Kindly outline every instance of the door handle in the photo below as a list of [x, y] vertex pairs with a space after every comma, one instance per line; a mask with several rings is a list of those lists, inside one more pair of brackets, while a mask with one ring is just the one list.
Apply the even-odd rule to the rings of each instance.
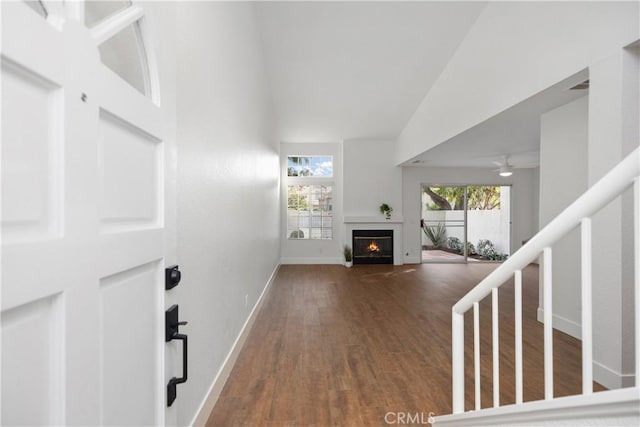
[[176, 384], [181, 384], [186, 382], [188, 378], [188, 336], [184, 334], [175, 334], [172, 339], [183, 340], [183, 370], [182, 377], [178, 378], [173, 376], [169, 381], [167, 388], [167, 406], [171, 406], [175, 400], [177, 392]]
[[178, 310], [178, 305], [172, 305], [165, 313], [165, 341], [169, 342], [173, 340], [181, 340], [183, 345], [183, 361], [182, 378], [172, 377], [167, 384], [167, 406], [171, 406], [176, 399], [177, 391], [177, 385], [187, 382], [188, 376], [188, 336], [185, 334], [180, 334], [178, 329], [180, 325], [185, 325], [188, 323], [184, 321], [179, 321]]

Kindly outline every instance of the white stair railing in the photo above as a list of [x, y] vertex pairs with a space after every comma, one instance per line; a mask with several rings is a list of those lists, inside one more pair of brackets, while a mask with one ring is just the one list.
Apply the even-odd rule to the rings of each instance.
[[[636, 149], [530, 240], [454, 305], [452, 309], [452, 324], [453, 414], [463, 413], [465, 408], [464, 315], [470, 308], [474, 309], [474, 344], [475, 410], [481, 409], [480, 394], [480, 381], [479, 302], [491, 293], [492, 297], [493, 387], [493, 407], [499, 407], [499, 375], [498, 288], [513, 276], [515, 283], [515, 367], [516, 405], [523, 403], [522, 325], [522, 269], [543, 254], [544, 364], [545, 400], [553, 400], [553, 351], [552, 306], [552, 251], [551, 246], [576, 227], [581, 226], [582, 312], [582, 394], [593, 393], [592, 352], [592, 290], [591, 217], [633, 184], [635, 217], [634, 224], [635, 300], [635, 353], [636, 367], [640, 366], [640, 247], [640, 149]], [[640, 386], [640, 375], [636, 375], [636, 387]]]

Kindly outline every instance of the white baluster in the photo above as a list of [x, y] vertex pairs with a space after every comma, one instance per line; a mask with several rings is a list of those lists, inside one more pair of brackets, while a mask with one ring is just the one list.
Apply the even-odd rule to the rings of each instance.
[[548, 247], [543, 250], [543, 269], [544, 323], [544, 372], [545, 400], [553, 399], [553, 323], [552, 300], [552, 249]]
[[465, 400], [464, 355], [464, 315], [454, 311], [452, 314], [452, 397], [453, 395], [452, 408], [454, 414], [464, 412], [465, 406]]
[[481, 407], [481, 398], [480, 393], [481, 389], [480, 378], [480, 344], [479, 321], [479, 303], [474, 301], [473, 305], [474, 327], [474, 368], [475, 390], [475, 409], [480, 411]]
[[592, 249], [591, 218], [584, 218], [581, 222], [581, 277], [582, 311], [582, 386], [583, 394], [591, 394], [593, 390], [592, 346]]
[[523, 403], [523, 375], [522, 342], [522, 270], [516, 270], [515, 273], [514, 296], [515, 314], [515, 370], [516, 404], [520, 404]]
[[499, 372], [499, 324], [498, 289], [493, 287], [492, 292], [492, 336], [493, 358], [493, 407], [500, 407]]
[[[636, 177], [634, 181], [633, 194], [634, 192], [634, 251], [635, 273], [635, 362], [636, 372], [635, 379], [636, 387], [640, 387], [640, 177]], [[640, 151], [637, 156], [640, 158]]]

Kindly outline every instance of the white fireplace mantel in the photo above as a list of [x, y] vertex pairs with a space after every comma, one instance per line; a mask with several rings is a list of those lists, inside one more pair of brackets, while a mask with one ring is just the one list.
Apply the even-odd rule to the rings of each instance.
[[381, 216], [344, 216], [344, 224], [377, 224], [381, 223], [400, 224], [404, 222], [404, 218], [397, 216], [392, 216], [392, 218], [388, 220]]

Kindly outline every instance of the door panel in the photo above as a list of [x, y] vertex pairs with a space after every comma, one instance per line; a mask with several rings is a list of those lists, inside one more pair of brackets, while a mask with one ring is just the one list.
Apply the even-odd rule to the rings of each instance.
[[63, 309], [60, 294], [28, 303], [3, 312], [1, 317], [2, 327], [2, 370], [3, 382], [21, 386], [11, 387], [11, 392], [2, 391], [2, 407], [7, 416], [3, 416], [3, 425], [36, 425], [57, 424], [62, 422], [61, 399], [64, 389], [62, 376], [64, 331], [62, 319]]
[[143, 131], [103, 110], [100, 116], [102, 135], [100, 150], [102, 181], [101, 219], [103, 232], [114, 232], [130, 229], [158, 226], [161, 183], [160, 141]]
[[[159, 262], [153, 262], [100, 279], [100, 316], [102, 395], [103, 402], [101, 424], [108, 425], [157, 425], [155, 406], [158, 388], [156, 382], [159, 362], [154, 341], [161, 327], [156, 320], [156, 312], [159, 299]], [[134, 324], [129, 321], [133, 316], [137, 319]], [[127, 393], [122, 392], [123, 387], [127, 388]]]
[[46, 20], [23, 2], [2, 2], [2, 338], [2, 425], [156, 425], [164, 423], [163, 256], [164, 252], [163, 205], [164, 197], [163, 150], [160, 108], [101, 63], [98, 47], [73, 1], [65, 4], [75, 12], [67, 14], [61, 2], [43, 2], [48, 13]]
[[58, 172], [61, 168], [60, 155], [63, 143], [61, 129], [60, 116], [62, 112], [62, 99], [59, 86], [51, 83], [30, 71], [7, 60], [2, 60], [2, 99], [3, 113], [2, 166], [2, 191], [3, 195], [2, 216], [3, 238], [10, 242], [49, 239], [59, 234], [61, 200], [60, 177]]

